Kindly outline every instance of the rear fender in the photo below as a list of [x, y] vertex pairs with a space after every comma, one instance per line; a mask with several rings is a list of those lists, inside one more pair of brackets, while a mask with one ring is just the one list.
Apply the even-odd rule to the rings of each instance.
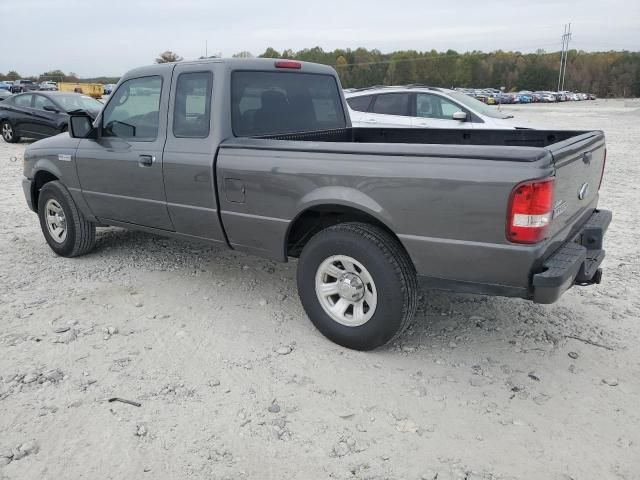
[[349, 187], [333, 186], [317, 188], [304, 196], [298, 201], [296, 218], [305, 211], [316, 206], [325, 205], [338, 205], [360, 210], [370, 215], [386, 226], [394, 232], [391, 216], [382, 206], [373, 199], [361, 191]]

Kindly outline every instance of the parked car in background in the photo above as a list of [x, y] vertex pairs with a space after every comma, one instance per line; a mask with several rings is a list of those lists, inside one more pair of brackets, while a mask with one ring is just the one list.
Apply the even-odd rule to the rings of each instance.
[[590, 100], [596, 100], [597, 98], [598, 97], [594, 94], [590, 93], [589, 95], [588, 93], [589, 99]]
[[12, 85], [13, 85], [13, 82], [9, 81], [0, 81], [0, 90], [4, 90], [8, 91], [10, 90]]
[[479, 101], [460, 91], [422, 86], [396, 86], [392, 87], [376, 87], [360, 89], [345, 93], [353, 126], [360, 127], [449, 128], [513, 129], [517, 127], [509, 120], [512, 116]]
[[44, 81], [40, 83], [39, 88], [40, 90], [45, 91], [56, 91], [58, 90], [57, 85], [55, 82], [51, 81]]
[[16, 80], [10, 88], [11, 93], [20, 93], [34, 90], [38, 90], [38, 84], [30, 80]]
[[0, 101], [2, 101], [12, 96], [14, 94], [12, 94], [7, 90], [0, 90]]
[[106, 95], [110, 95], [115, 87], [117, 85], [113, 84], [106, 84], [104, 85], [103, 94]]
[[532, 97], [528, 94], [518, 93], [514, 96], [516, 96], [517, 103], [527, 104], [532, 102]]
[[551, 92], [547, 91], [542, 91], [540, 92], [536, 92], [536, 94], [540, 97], [539, 101], [543, 103], [554, 103], [558, 101], [556, 96]]
[[10, 143], [18, 142], [21, 137], [36, 138], [43, 138], [67, 131], [69, 119], [69, 112], [83, 111], [95, 118], [103, 106], [100, 102], [84, 95], [71, 93], [53, 92], [29, 92], [13, 95], [0, 103], [0, 131], [4, 140]]
[[500, 94], [496, 96], [496, 97], [498, 104], [511, 104], [515, 103], [515, 100], [513, 95], [508, 93], [500, 93]]

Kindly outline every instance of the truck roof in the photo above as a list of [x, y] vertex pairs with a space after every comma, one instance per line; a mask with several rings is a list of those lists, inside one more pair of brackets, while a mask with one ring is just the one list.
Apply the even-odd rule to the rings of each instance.
[[[294, 60], [271, 58], [208, 58], [202, 59], [151, 65], [136, 68], [125, 73], [122, 78], [129, 78], [143, 75], [147, 75], [173, 68], [177, 65], [199, 65], [223, 64], [230, 70], [274, 70], [304, 73], [311, 73], [336, 75], [334, 68], [330, 66], [313, 63]], [[300, 63], [301, 69], [281, 68], [276, 69], [275, 61], [290, 61]]]

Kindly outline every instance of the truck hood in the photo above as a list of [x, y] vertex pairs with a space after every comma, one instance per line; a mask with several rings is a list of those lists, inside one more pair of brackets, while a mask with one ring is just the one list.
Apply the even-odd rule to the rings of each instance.
[[33, 151], [47, 149], [47, 150], [64, 149], [77, 149], [80, 139], [70, 137], [69, 133], [65, 132], [52, 137], [39, 140], [28, 146], [25, 151], [25, 155]]

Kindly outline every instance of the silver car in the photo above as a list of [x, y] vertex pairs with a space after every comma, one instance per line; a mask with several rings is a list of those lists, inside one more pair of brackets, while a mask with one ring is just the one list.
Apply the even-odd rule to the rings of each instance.
[[353, 127], [440, 128], [516, 129], [517, 125], [513, 123], [512, 116], [496, 107], [487, 105], [460, 91], [432, 87], [407, 85], [409, 86], [375, 87], [344, 91]]

